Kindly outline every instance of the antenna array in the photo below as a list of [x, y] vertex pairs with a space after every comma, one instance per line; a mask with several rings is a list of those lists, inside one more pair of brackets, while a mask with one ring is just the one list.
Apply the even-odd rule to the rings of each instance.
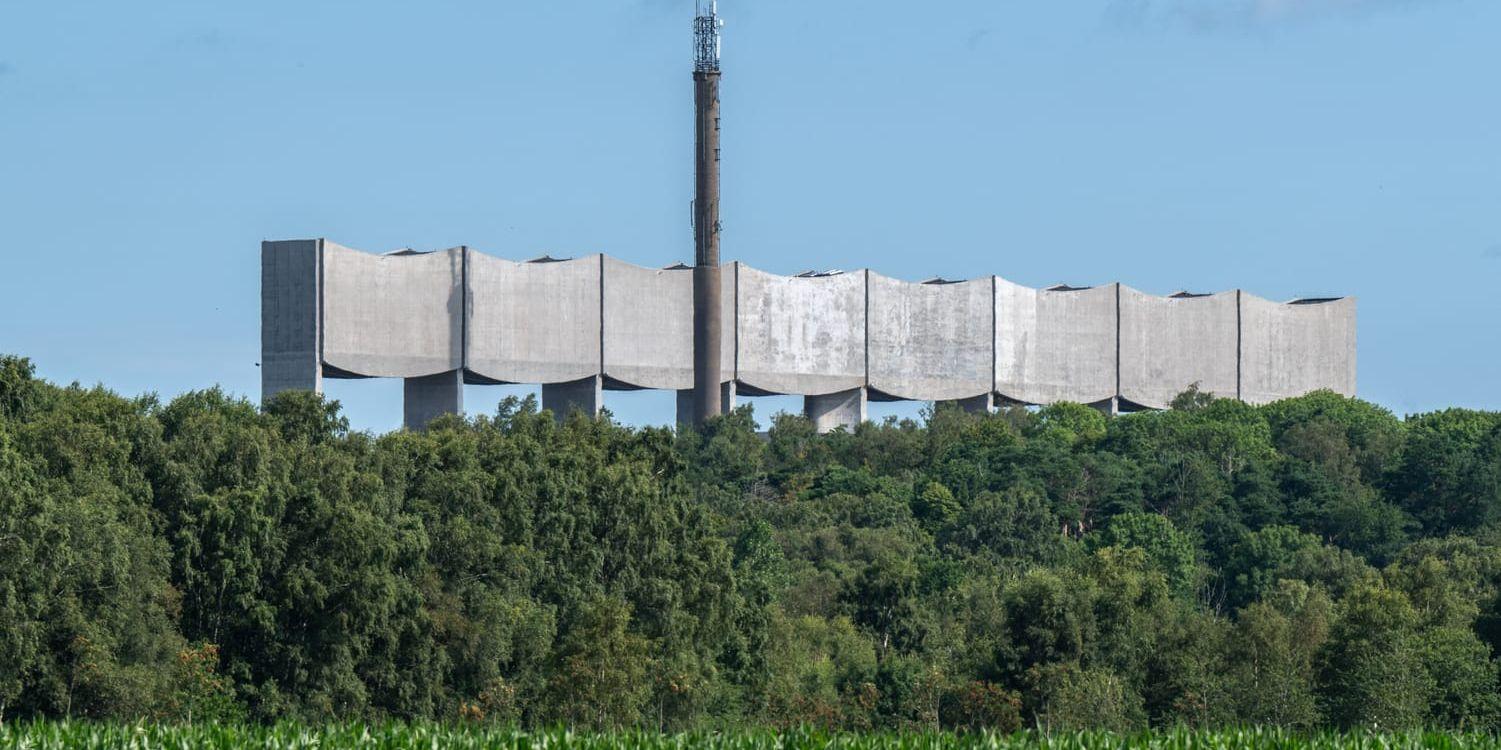
[[720, 30], [724, 25], [717, 15], [717, 0], [696, 0], [696, 15], [694, 23], [694, 55], [696, 72], [720, 72], [721, 43]]

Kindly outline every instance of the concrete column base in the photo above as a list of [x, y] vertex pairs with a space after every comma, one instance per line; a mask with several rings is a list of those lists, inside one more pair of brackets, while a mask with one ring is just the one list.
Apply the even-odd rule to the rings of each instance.
[[1120, 412], [1119, 405], [1119, 398], [1113, 396], [1112, 398], [1090, 404], [1091, 407], [1101, 412], [1108, 418], [1118, 416]]
[[463, 414], [463, 377], [461, 369], [430, 376], [404, 379], [404, 424], [407, 430], [424, 431], [435, 418], [446, 414]]
[[994, 394], [985, 394], [981, 396], [944, 402], [955, 405], [967, 413], [976, 414], [990, 414], [995, 410]]
[[316, 352], [289, 354], [263, 354], [261, 363], [262, 379], [262, 403], [266, 402], [279, 393], [291, 390], [309, 391], [320, 394], [323, 392], [322, 369], [318, 362]]
[[558, 421], [563, 422], [575, 410], [582, 412], [588, 417], [593, 418], [598, 416], [602, 407], [603, 395], [603, 379], [597, 375], [577, 381], [555, 384], [543, 384], [542, 389], [542, 409], [551, 410]]
[[826, 434], [842, 427], [851, 432], [861, 423], [866, 420], [867, 406], [867, 390], [862, 387], [853, 390], [818, 396], [805, 396], [804, 414], [812, 421], [818, 434]]
[[[676, 404], [676, 423], [680, 425], [690, 425], [694, 423], [694, 405], [692, 389], [676, 390], [677, 397]], [[727, 414], [737, 407], [737, 390], [734, 380], [722, 384], [721, 394], [723, 406], [723, 413]]]

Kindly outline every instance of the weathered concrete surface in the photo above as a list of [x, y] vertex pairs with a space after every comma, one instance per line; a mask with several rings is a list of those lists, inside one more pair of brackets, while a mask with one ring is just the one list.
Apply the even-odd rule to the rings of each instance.
[[993, 283], [990, 277], [958, 283], [934, 284], [910, 283], [869, 272], [869, 312], [868, 335], [869, 357], [869, 388], [890, 396], [919, 401], [956, 400], [989, 394], [993, 389], [994, 348], [995, 344]]
[[1249, 403], [1265, 403], [1327, 388], [1348, 397], [1356, 394], [1356, 301], [1352, 298], [1302, 303], [1277, 303], [1253, 295], [1241, 293], [1241, 397]]
[[267, 400], [284, 390], [303, 390], [322, 393], [319, 304], [320, 300], [321, 240], [262, 242], [261, 321], [262, 351], [261, 355], [262, 399]]
[[601, 374], [601, 256], [558, 262], [518, 263], [475, 253], [470, 256], [468, 275], [468, 346], [466, 360], [468, 369], [482, 378], [505, 383], [568, 383]]
[[830, 394], [805, 396], [804, 414], [813, 422], [818, 434], [826, 434], [841, 428], [852, 431], [867, 418], [867, 392], [865, 388], [858, 388]]
[[980, 396], [943, 402], [953, 404], [967, 413], [976, 414], [988, 414], [993, 412], [995, 408], [994, 394], [987, 393]]
[[1221, 397], [1238, 398], [1238, 308], [1236, 291], [1204, 296], [1175, 298], [1154, 296], [1122, 285], [1120, 311], [1120, 397], [1139, 406], [1155, 409], [1166, 408], [1175, 396], [1197, 383], [1201, 389]]
[[693, 300], [694, 424], [701, 425], [724, 414], [726, 407], [722, 397], [723, 373], [723, 337], [724, 323], [722, 269], [718, 263], [716, 246], [714, 264], [700, 264], [693, 269]]
[[463, 366], [463, 338], [462, 329], [464, 248], [431, 253], [374, 255], [325, 242], [323, 250], [323, 361], [330, 366], [352, 374], [373, 377], [417, 377], [455, 370]]
[[740, 265], [738, 269], [737, 300], [737, 377], [740, 382], [759, 391], [775, 394], [825, 395], [865, 386], [866, 378], [865, 307], [865, 271], [810, 278], [779, 276]]
[[995, 276], [995, 391], [1010, 400], [1031, 404], [1049, 404], [1061, 401], [1088, 403], [1110, 398], [1116, 393], [1117, 322], [1116, 285], [1066, 291], [1042, 290], [1025, 287]]
[[[695, 413], [695, 397], [694, 392], [691, 388], [676, 391], [676, 425], [694, 425]], [[737, 398], [736, 385], [732, 380], [723, 384], [721, 390], [721, 397], [726, 415], [737, 407]]]
[[725, 317], [720, 251], [720, 72], [715, 70], [695, 70], [696, 150], [696, 180], [694, 209], [695, 267], [693, 271], [694, 368], [695, 413], [694, 424], [701, 424], [724, 413], [727, 405], [721, 397], [722, 383], [727, 379], [723, 375], [723, 330], [734, 325], [733, 317]]
[[[603, 270], [603, 348], [604, 374], [613, 380], [638, 388], [672, 390], [691, 389], [693, 385], [693, 293], [691, 269], [648, 269], [605, 256]], [[723, 320], [734, 321], [734, 267], [726, 265], [721, 272]], [[732, 380], [734, 371], [734, 326], [725, 326], [722, 332], [721, 358], [722, 378]]]
[[444, 414], [463, 414], [463, 374], [460, 369], [434, 375], [404, 379], [404, 426], [409, 430], [424, 430], [431, 421]]
[[580, 411], [590, 417], [597, 417], [603, 404], [602, 376], [591, 376], [580, 380], [566, 383], [543, 384], [542, 389], [542, 405], [545, 410], [550, 410], [561, 423], [575, 411]]
[[[808, 395], [807, 409], [826, 425], [863, 420], [865, 398], [958, 401], [975, 410], [990, 408], [993, 396], [1024, 403], [1082, 402], [1108, 409], [1161, 408], [1195, 381], [1206, 391], [1260, 403], [1324, 388], [1355, 394], [1355, 303], [1352, 298], [1283, 305], [1235, 292], [1200, 297], [1160, 298], [1117, 285], [1081, 290], [1035, 290], [994, 277], [960, 284], [911, 284], [865, 271], [810, 278], [778, 276], [733, 264], [722, 267], [724, 329], [720, 362], [729, 392]], [[404, 377], [412, 398], [411, 425], [427, 423], [430, 402], [454, 412], [463, 405], [448, 376], [463, 372], [476, 381], [545, 384], [544, 401], [597, 414], [602, 386], [686, 391], [693, 386], [692, 271], [645, 269], [601, 256], [556, 263], [516, 263], [458, 249], [429, 254], [368, 255], [317, 239], [262, 244], [262, 397], [287, 389], [320, 390], [323, 376]]]

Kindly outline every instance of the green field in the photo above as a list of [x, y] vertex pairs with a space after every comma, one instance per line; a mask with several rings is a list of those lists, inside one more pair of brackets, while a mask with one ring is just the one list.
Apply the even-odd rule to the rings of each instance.
[[1342, 750], [1404, 748], [1501, 747], [1497, 736], [1482, 734], [1426, 733], [1333, 733], [1303, 734], [1271, 729], [1216, 731], [1175, 730], [1127, 735], [1104, 733], [1033, 733], [1001, 734], [897, 733], [843, 734], [816, 730], [704, 732], [672, 735], [633, 731], [590, 733], [556, 730], [537, 732], [470, 726], [388, 724], [377, 726], [354, 724], [315, 727], [287, 724], [272, 726], [178, 726], [158, 724], [101, 724], [54, 722], [0, 724], [0, 747], [7, 748], [274, 748], [536, 748], [626, 748], [644, 750], [663, 748], [715, 748], [723, 750], [771, 750], [813, 748], [844, 748], [850, 750], [920, 750], [944, 748], [1040, 748], [1064, 750], [1227, 748], [1285, 748]]

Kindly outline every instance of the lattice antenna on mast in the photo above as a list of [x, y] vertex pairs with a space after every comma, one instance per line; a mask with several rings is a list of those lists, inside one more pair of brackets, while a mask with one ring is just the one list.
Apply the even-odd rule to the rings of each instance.
[[724, 23], [717, 17], [717, 0], [696, 0], [696, 17], [694, 23], [695, 33], [694, 38], [695, 72], [718, 72], [720, 68], [721, 44], [721, 29]]

